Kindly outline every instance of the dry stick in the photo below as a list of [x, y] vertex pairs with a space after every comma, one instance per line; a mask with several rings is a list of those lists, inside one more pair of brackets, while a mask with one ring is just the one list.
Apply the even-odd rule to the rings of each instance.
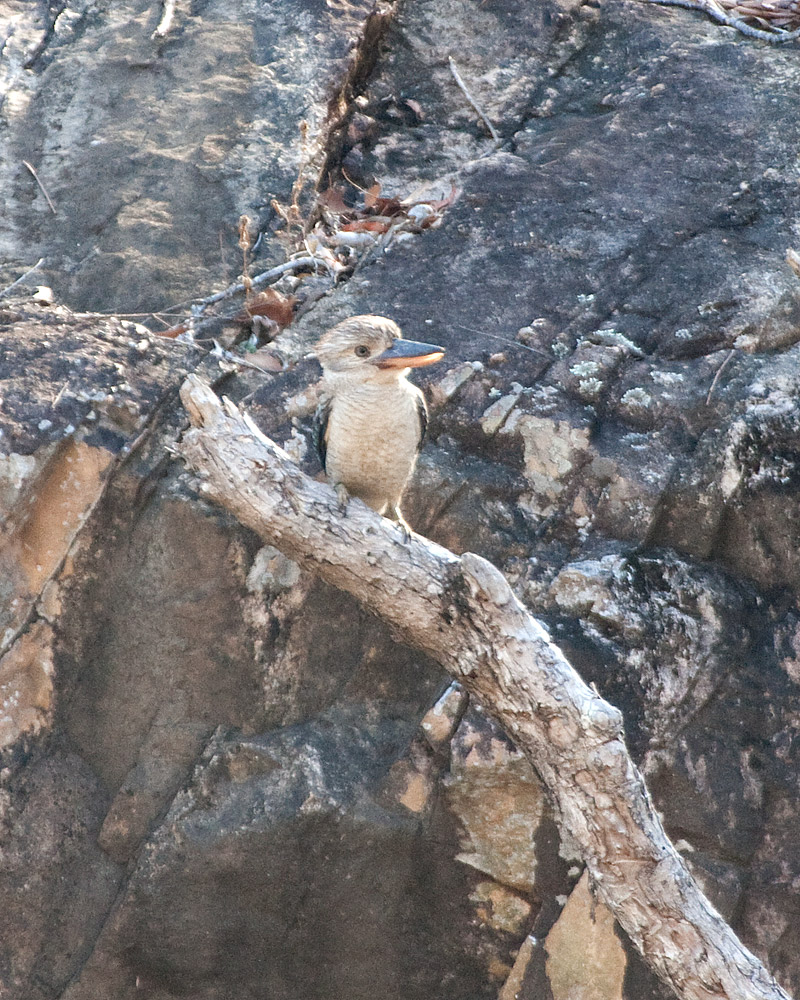
[[24, 160], [22, 162], [32, 175], [44, 196], [53, 214], [57, 214], [57, 211], [44, 185], [39, 177], [37, 171], [28, 161]]
[[63, 384], [59, 391], [53, 399], [51, 405], [52, 408], [56, 408], [65, 394], [69, 386], [69, 380]]
[[726, 357], [720, 365], [716, 372], [705, 401], [705, 405], [709, 405], [713, 393], [723, 371], [735, 354], [736, 352], [736, 348], [731, 349]]
[[[317, 267], [318, 261], [312, 255], [293, 259], [260, 274], [254, 277], [251, 282], [251, 286], [255, 287], [289, 272], [309, 267]], [[237, 294], [245, 291], [245, 283], [237, 283], [229, 286], [224, 290], [199, 301], [194, 308], [196, 315], [200, 314], [209, 306], [232, 297]]]
[[489, 337], [504, 343], [510, 346], [517, 347], [538, 355], [552, 361], [552, 356], [544, 351], [505, 337], [472, 328], [459, 323], [454, 323], [454, 325], [466, 331]]
[[[214, 316], [204, 320], [199, 319], [206, 307], [233, 296], [239, 293], [247, 291], [246, 284], [242, 282], [229, 286], [221, 292], [215, 294], [201, 301], [192, 307], [192, 317], [184, 323], [188, 330], [190, 324], [193, 338], [197, 341], [198, 335], [212, 329], [218, 322], [223, 321], [232, 317]], [[260, 274], [253, 278], [250, 282], [250, 289], [290, 271], [312, 266], [316, 267], [318, 263], [317, 258], [309, 256], [294, 259]]]
[[486, 126], [489, 131], [492, 138], [497, 146], [501, 145], [502, 140], [494, 127], [480, 107], [476, 102], [463, 80], [452, 57], [448, 57], [449, 66], [455, 81], [472, 107]]
[[2, 298], [22, 283], [33, 273], [41, 267], [45, 260], [45, 258], [40, 258], [37, 263], [11, 284], [4, 289], [0, 290], [0, 298]]
[[221, 403], [203, 380], [190, 374], [180, 392], [192, 424], [180, 446], [180, 455], [200, 478], [200, 493], [226, 507], [246, 526], [323, 580], [355, 596], [367, 609], [384, 619], [402, 639], [437, 660], [495, 717], [528, 758], [549, 791], [563, 836], [579, 847], [599, 895], [652, 968], [684, 1000], [790, 1000], [707, 901], [664, 832], [643, 781], [624, 744], [621, 713], [584, 684], [538, 622], [520, 604], [502, 574], [488, 561], [470, 552], [459, 556], [417, 535], [404, 544], [399, 528], [354, 500], [342, 515], [335, 493], [327, 485], [311, 480], [230, 401]]
[[731, 17], [712, 4], [701, 0], [643, 0], [643, 2], [670, 6], [677, 6], [704, 12], [719, 23], [736, 29], [744, 35], [766, 41], [773, 44], [779, 44], [792, 41], [800, 38], [800, 28], [791, 32], [777, 31], [766, 31], [753, 27], [740, 18]]
[[242, 282], [245, 294], [245, 307], [249, 304], [253, 284], [252, 279], [248, 273], [248, 252], [251, 246], [251, 239], [249, 230], [250, 220], [248, 216], [244, 214], [240, 216], [238, 231], [239, 238], [238, 245], [242, 252], [243, 259], [242, 272]]
[[175, 10], [176, 0], [163, 0], [162, 15], [160, 20], [156, 28], [151, 35], [151, 39], [164, 38], [168, 33], [170, 29]]

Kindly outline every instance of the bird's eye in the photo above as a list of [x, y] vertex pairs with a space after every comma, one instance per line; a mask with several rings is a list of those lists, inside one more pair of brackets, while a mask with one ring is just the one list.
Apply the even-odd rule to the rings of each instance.
[[367, 357], [369, 354], [369, 349], [363, 345], [359, 345], [354, 348], [354, 353], [359, 357]]

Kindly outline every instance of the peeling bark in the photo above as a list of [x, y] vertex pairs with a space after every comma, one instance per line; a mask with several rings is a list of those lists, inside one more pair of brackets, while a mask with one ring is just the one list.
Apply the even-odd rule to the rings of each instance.
[[201, 493], [228, 508], [242, 523], [306, 568], [351, 594], [396, 629], [403, 639], [438, 661], [496, 718], [528, 758], [551, 794], [562, 835], [573, 841], [584, 858], [594, 888], [654, 971], [685, 1000], [789, 1000], [785, 993], [708, 902], [663, 831], [643, 781], [624, 745], [621, 714], [583, 683], [537, 621], [523, 607], [498, 569], [476, 554], [459, 556], [416, 535], [406, 544], [399, 529], [355, 500], [342, 515], [332, 490], [308, 477], [227, 400], [222, 404], [199, 378], [189, 375], [181, 394], [193, 425], [184, 438], [179, 453], [201, 480]]

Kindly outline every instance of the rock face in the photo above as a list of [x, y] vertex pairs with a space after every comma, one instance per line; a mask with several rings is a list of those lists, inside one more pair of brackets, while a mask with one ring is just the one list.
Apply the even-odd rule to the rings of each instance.
[[[793, 137], [800, 75], [794, 49], [757, 44], [685, 10], [633, 3], [404, 1], [258, 0], [178, 4], [166, 35], [152, 38], [163, 8], [150, 2], [0, 0], [3, 62], [0, 72], [0, 293], [43, 257], [40, 267], [0, 300], [0, 990], [12, 1000], [339, 998], [655, 999], [666, 995], [599, 904], [557, 827], [537, 778], [510, 742], [429, 663], [343, 595], [331, 591], [202, 500], [169, 452], [183, 422], [176, 391], [189, 370], [207, 375], [314, 475], [310, 425], [318, 367], [305, 356], [322, 329], [348, 315], [373, 311], [394, 317], [410, 337], [447, 346], [446, 363], [419, 374], [432, 406], [429, 437], [403, 510], [413, 526], [439, 543], [493, 559], [585, 677], [624, 711], [628, 739], [667, 827], [717, 907], [789, 991], [800, 991], [798, 795], [800, 700], [800, 282], [783, 257], [799, 241], [800, 187]], [[193, 338], [156, 335], [187, 320], [186, 305], [226, 286], [242, 268], [236, 221], [250, 216], [254, 271], [312, 252], [320, 262], [281, 279], [279, 291], [297, 297], [292, 325], [258, 320], [242, 367], [209, 348], [251, 335], [223, 301]], [[499, 137], [496, 142], [454, 79], [453, 66]]]

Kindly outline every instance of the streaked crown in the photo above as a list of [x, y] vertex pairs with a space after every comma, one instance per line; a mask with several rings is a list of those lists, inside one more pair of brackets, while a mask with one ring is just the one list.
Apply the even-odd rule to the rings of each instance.
[[355, 369], [389, 349], [394, 341], [402, 337], [401, 331], [396, 323], [385, 317], [373, 315], [363, 315], [348, 318], [330, 329], [322, 336], [315, 348], [316, 355], [323, 367], [332, 371], [345, 371]]

